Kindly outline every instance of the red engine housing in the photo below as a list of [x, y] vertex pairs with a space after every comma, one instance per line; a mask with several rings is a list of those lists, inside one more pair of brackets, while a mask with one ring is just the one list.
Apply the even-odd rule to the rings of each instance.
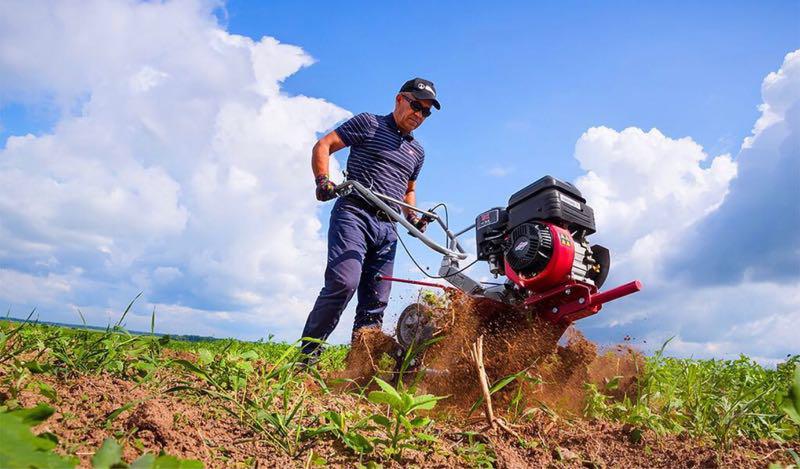
[[546, 291], [556, 285], [567, 282], [570, 276], [575, 254], [574, 241], [569, 231], [550, 223], [544, 223], [548, 228], [552, 236], [553, 248], [551, 259], [542, 271], [531, 277], [526, 277], [515, 272], [509, 264], [506, 258], [505, 263], [505, 275], [513, 282], [521, 287], [534, 292]]
[[575, 259], [575, 243], [569, 231], [551, 223], [544, 223], [548, 228], [552, 236], [552, 255], [545, 267], [537, 274], [527, 277], [518, 273], [505, 260], [505, 274], [513, 283], [526, 290], [528, 295], [523, 304], [541, 312], [546, 319], [555, 322], [571, 322], [597, 313], [605, 303], [640, 290], [642, 285], [636, 280], [599, 294], [595, 285], [572, 278], [573, 263]]

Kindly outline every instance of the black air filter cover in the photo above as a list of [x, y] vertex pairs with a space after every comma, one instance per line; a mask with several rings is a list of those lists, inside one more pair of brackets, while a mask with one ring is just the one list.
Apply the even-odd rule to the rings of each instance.
[[585, 230], [587, 235], [596, 232], [593, 210], [586, 203], [579, 190], [573, 185], [550, 176], [546, 176], [514, 194], [510, 197], [508, 205], [508, 228], [512, 229], [521, 224], [536, 220], [542, 220], [549, 221], [570, 231]]
[[525, 223], [516, 227], [508, 236], [505, 248], [505, 257], [510, 267], [519, 274], [530, 276], [541, 272], [547, 265], [552, 257], [553, 247], [552, 235], [548, 226], [540, 223]]

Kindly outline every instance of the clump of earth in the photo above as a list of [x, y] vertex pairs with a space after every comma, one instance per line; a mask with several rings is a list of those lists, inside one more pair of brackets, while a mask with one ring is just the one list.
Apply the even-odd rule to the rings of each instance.
[[[531, 313], [486, 300], [475, 300], [463, 295], [455, 294], [429, 309], [436, 330], [434, 343], [418, 353], [414, 365], [402, 378], [406, 381], [413, 380], [421, 391], [447, 397], [440, 407], [449, 411], [469, 409], [479, 398], [481, 394], [474, 362], [469, 350], [479, 337], [483, 336], [484, 364], [490, 384], [516, 374], [517, 378], [492, 396], [496, 409], [506, 409], [512, 404], [518, 410], [541, 403], [561, 413], [580, 414], [585, 402], [585, 383], [592, 383], [604, 390], [604, 384], [615, 378], [618, 384], [609, 391], [612, 398], [621, 398], [634, 390], [643, 362], [642, 355], [626, 345], [604, 350], [587, 339], [574, 325], [554, 324]], [[347, 368], [340, 376], [364, 386], [376, 374], [386, 379], [398, 379], [397, 372], [403, 352], [393, 337], [378, 329], [366, 329], [355, 337], [347, 359]]]

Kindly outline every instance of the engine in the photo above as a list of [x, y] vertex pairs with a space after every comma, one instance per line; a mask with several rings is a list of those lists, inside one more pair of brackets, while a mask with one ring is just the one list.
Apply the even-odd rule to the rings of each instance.
[[494, 277], [505, 275], [512, 284], [531, 293], [542, 292], [569, 281], [576, 281], [598, 289], [602, 286], [608, 273], [610, 258], [608, 250], [600, 245], [590, 246], [586, 237], [595, 232], [594, 213], [576, 187], [547, 175], [512, 195], [506, 208], [497, 207], [480, 214], [476, 219], [476, 238], [478, 259], [487, 262]]

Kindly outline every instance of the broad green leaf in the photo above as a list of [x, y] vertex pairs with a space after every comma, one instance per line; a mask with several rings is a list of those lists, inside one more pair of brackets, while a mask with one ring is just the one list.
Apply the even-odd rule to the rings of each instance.
[[631, 443], [635, 444], [639, 444], [642, 440], [643, 433], [641, 429], [639, 428], [633, 428], [628, 434], [628, 439]]
[[51, 416], [55, 411], [53, 408], [45, 404], [39, 404], [33, 408], [21, 409], [17, 409], [8, 413], [20, 419], [22, 423], [30, 426], [34, 426], [41, 423]]
[[419, 416], [410, 421], [411, 425], [414, 427], [420, 427], [428, 425], [431, 421], [430, 418]]
[[51, 441], [55, 447], [59, 442], [58, 438], [54, 433], [50, 432], [44, 432], [37, 435], [40, 438]]
[[417, 396], [413, 405], [410, 410], [430, 410], [434, 408], [439, 400], [444, 399], [444, 396], [435, 396], [428, 394], [425, 395]]
[[390, 394], [395, 400], [398, 404], [402, 402], [402, 398], [394, 387], [379, 378], [375, 377], [374, 379], [385, 393]]
[[403, 413], [407, 413], [411, 411], [415, 403], [414, 396], [406, 392], [401, 393], [402, 405], [401, 409], [396, 409]]
[[392, 423], [392, 421], [386, 417], [384, 416], [379, 414], [375, 414], [370, 417], [373, 421], [385, 427], [391, 427]]
[[198, 363], [203, 366], [212, 363], [214, 360], [214, 354], [207, 349], [200, 349], [198, 352]]
[[325, 418], [332, 423], [338, 428], [344, 428], [343, 421], [343, 416], [339, 412], [333, 411], [327, 411], [320, 414]]
[[130, 469], [152, 469], [155, 462], [156, 458], [153, 454], [149, 453], [145, 453], [131, 463]]
[[355, 451], [359, 453], [369, 453], [373, 451], [374, 447], [372, 443], [364, 436], [360, 434], [353, 432], [349, 432], [345, 434], [343, 440], [346, 445]]
[[411, 431], [413, 430], [412, 426], [408, 418], [404, 415], [398, 415], [397, 417], [402, 425], [406, 430]]
[[7, 468], [51, 468], [58, 469], [75, 467], [72, 461], [67, 460], [50, 451], [56, 444], [49, 439], [38, 437], [32, 434], [28, 424], [22, 422], [21, 418], [10, 413], [0, 413], [0, 467]]
[[314, 465], [315, 466], [326, 466], [327, 464], [327, 460], [319, 455], [317, 454], [312, 450], [311, 455], [310, 453], [309, 460], [310, 464]]
[[109, 437], [104, 442], [100, 449], [94, 454], [91, 460], [93, 469], [110, 469], [115, 465], [121, 462], [121, 453], [122, 449], [121, 447], [114, 438]]
[[23, 366], [33, 373], [36, 374], [46, 373], [52, 370], [52, 366], [51, 365], [39, 363], [40, 362], [32, 360], [25, 362]]
[[250, 351], [245, 352], [240, 355], [240, 358], [246, 360], [254, 360], [258, 358], [258, 356], [257, 352], [253, 350], [248, 350]]
[[204, 467], [203, 463], [197, 460], [186, 460], [180, 459], [174, 456], [166, 455], [160, 455], [155, 461], [152, 467], [154, 469], [203, 469]]
[[130, 469], [201, 469], [205, 466], [200, 461], [194, 460], [185, 460], [169, 455], [161, 455], [157, 457], [149, 453], [145, 453], [134, 461], [130, 466]]
[[390, 405], [394, 409], [402, 407], [402, 401], [396, 392], [393, 394], [381, 391], [371, 391], [368, 396], [368, 400], [371, 402], [381, 404], [386, 404]]
[[798, 424], [800, 424], [800, 366], [796, 366], [795, 368], [793, 381], [788, 391], [782, 401], [780, 407], [789, 417], [793, 421]]

